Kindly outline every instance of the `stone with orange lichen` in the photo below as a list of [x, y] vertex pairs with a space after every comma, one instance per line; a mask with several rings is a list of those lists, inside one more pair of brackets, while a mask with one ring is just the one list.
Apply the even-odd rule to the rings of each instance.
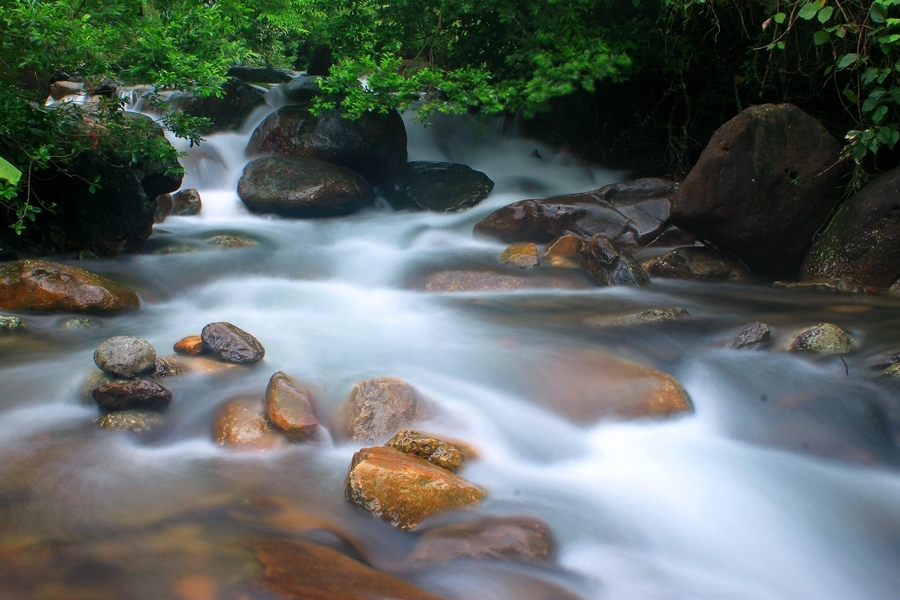
[[180, 340], [174, 344], [173, 348], [176, 353], [191, 356], [196, 356], [202, 353], [204, 349], [202, 339], [200, 335], [191, 335]]
[[257, 450], [274, 448], [286, 444], [286, 440], [283, 436], [273, 429], [264, 416], [262, 404], [257, 398], [247, 397], [238, 397], [228, 401], [219, 408], [214, 419], [213, 428], [213, 439], [220, 445], [235, 449]]
[[519, 268], [535, 268], [540, 265], [540, 261], [536, 245], [532, 243], [521, 243], [514, 244], [506, 248], [501, 254], [499, 260], [503, 264]]
[[270, 423], [280, 430], [289, 438], [294, 441], [305, 441], [317, 432], [319, 425], [312, 407], [312, 395], [311, 391], [299, 385], [297, 381], [279, 370], [270, 379], [265, 394], [265, 403], [266, 415]]
[[454, 472], [462, 468], [467, 460], [477, 457], [477, 452], [467, 444], [453, 440], [445, 440], [432, 435], [408, 429], [404, 429], [399, 432], [384, 445], [396, 449], [405, 454], [426, 460], [431, 463]]
[[403, 529], [414, 528], [429, 516], [445, 511], [457, 509], [479, 503], [485, 496], [485, 492], [470, 482], [444, 469], [419, 458], [411, 457], [393, 448], [374, 447], [362, 449], [354, 454], [351, 464], [345, 494], [348, 499], [394, 526]]

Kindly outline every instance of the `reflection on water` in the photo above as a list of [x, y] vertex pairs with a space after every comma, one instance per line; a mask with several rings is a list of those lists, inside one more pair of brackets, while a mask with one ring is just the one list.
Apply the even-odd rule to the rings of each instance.
[[[101, 319], [99, 328], [60, 329], [61, 315], [24, 315], [31, 332], [0, 336], [0, 598], [279, 598], [263, 584], [251, 543], [265, 537], [305, 537], [448, 598], [894, 598], [900, 578], [900, 481], [895, 440], [900, 386], [875, 376], [869, 365], [897, 349], [900, 311], [892, 299], [804, 293], [764, 285], [655, 283], [648, 288], [433, 295], [409, 288], [411, 278], [424, 271], [493, 264], [502, 246], [471, 238], [472, 225], [493, 210], [518, 199], [594, 189], [624, 176], [578, 165], [535, 143], [492, 135], [481, 137], [458, 121], [425, 128], [410, 124], [410, 159], [455, 160], [485, 171], [498, 185], [482, 205], [460, 214], [407, 213], [378, 208], [338, 220], [294, 221], [248, 215], [232, 190], [245, 160], [242, 151], [248, 132], [215, 136], [187, 158], [187, 185], [200, 188], [205, 208], [199, 217], [173, 217], [157, 227], [145, 254], [82, 264], [131, 284], [143, 297], [142, 311]], [[334, 432], [334, 413], [356, 380], [391, 374], [411, 382], [439, 408], [422, 428], [473, 443], [483, 457], [464, 474], [491, 494], [479, 513], [535, 516], [549, 523], [559, 543], [559, 564], [548, 568], [486, 562], [415, 570], [406, 561], [417, 534], [396, 531], [343, 500], [344, 476], [356, 445], [343, 441], [256, 453], [233, 453], [215, 446], [210, 439], [211, 417], [222, 401], [237, 394], [262, 392], [270, 375], [279, 369], [316, 387], [320, 420]], [[95, 428], [96, 410], [81, 400], [82, 381], [93, 371], [92, 350], [114, 334], [144, 336], [165, 356], [174, 342], [214, 321], [229, 321], [254, 334], [266, 346], [266, 361], [255, 367], [192, 374], [167, 382], [175, 399], [160, 430], [141, 440]], [[577, 355], [614, 356], [654, 366], [678, 377], [693, 399], [696, 414], [670, 421], [576, 424], [546, 408], [540, 395], [552, 385], [583, 389], [597, 384]], [[852, 331], [864, 349], [844, 359], [795, 356], [776, 351], [792, 331], [827, 320]], [[588, 326], [587, 319], [663, 306], [687, 308], [690, 318], [660, 325], [616, 328]], [[746, 323], [769, 322], [775, 334], [772, 351], [735, 352], [725, 348]], [[219, 249], [203, 241], [224, 232], [256, 239], [254, 248]]]

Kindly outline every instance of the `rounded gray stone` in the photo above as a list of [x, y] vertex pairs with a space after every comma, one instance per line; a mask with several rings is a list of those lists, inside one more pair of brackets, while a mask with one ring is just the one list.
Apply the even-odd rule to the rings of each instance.
[[94, 354], [94, 360], [97, 366], [103, 371], [124, 378], [135, 378], [138, 374], [154, 369], [156, 360], [156, 351], [148, 341], [140, 338], [129, 336], [116, 336], [105, 341], [98, 347]]

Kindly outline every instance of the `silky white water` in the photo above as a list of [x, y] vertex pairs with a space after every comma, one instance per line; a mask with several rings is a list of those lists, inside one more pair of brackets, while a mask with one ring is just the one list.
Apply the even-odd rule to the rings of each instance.
[[[183, 159], [188, 172], [183, 186], [199, 189], [204, 210], [196, 217], [172, 217], [156, 227], [144, 254], [77, 264], [128, 283], [140, 293], [143, 308], [132, 314], [100, 318], [101, 327], [71, 331], [58, 328], [66, 316], [28, 314], [29, 338], [0, 338], [0, 549], [10, 566], [1, 570], [0, 598], [60, 597], [161, 598], [187, 573], [207, 573], [225, 590], [237, 580], [254, 577], [254, 563], [233, 547], [244, 536], [283, 534], [263, 516], [233, 508], [274, 497], [333, 523], [357, 541], [371, 564], [448, 598], [554, 598], [565, 589], [575, 597], [606, 599], [840, 599], [896, 597], [900, 584], [900, 479], [894, 433], [898, 386], [873, 376], [866, 365], [896, 347], [900, 306], [888, 298], [813, 295], [756, 285], [656, 282], [648, 288], [429, 295], [409, 285], [418, 273], [463, 265], [494, 265], [503, 246], [472, 237], [472, 226], [495, 209], [520, 199], [584, 191], [627, 178], [627, 174], [587, 167], [536, 142], [485, 131], [464, 120], [445, 120], [427, 129], [407, 118], [410, 160], [446, 160], [468, 164], [496, 181], [494, 192], [481, 206], [456, 214], [396, 212], [383, 205], [352, 216], [325, 220], [276, 219], [248, 214], [234, 191], [246, 158], [242, 151], [263, 110], [237, 133], [212, 136]], [[406, 379], [431, 399], [439, 410], [419, 428], [470, 442], [482, 455], [463, 474], [490, 493], [479, 513], [535, 516], [549, 523], [558, 543], [558, 562], [551, 568], [487, 562], [410, 572], [402, 563], [416, 535], [394, 530], [343, 499], [343, 479], [356, 444], [331, 441], [262, 453], [231, 452], [212, 443], [210, 429], [215, 408], [234, 394], [259, 393], [278, 369], [314, 386], [325, 425], [356, 381], [385, 374]], [[114, 335], [140, 335], [166, 355], [174, 342], [214, 321], [228, 321], [255, 335], [267, 349], [263, 364], [223, 376], [188, 375], [165, 383], [175, 395], [161, 432], [143, 440], [94, 427], [96, 409], [78, 398], [97, 344]], [[668, 421], [576, 425], [535, 402], [543, 380], [579, 374], [557, 368], [573, 350], [600, 349], [662, 369], [680, 380], [694, 400], [696, 414]], [[864, 347], [844, 365], [838, 358], [812, 359], [775, 351], [735, 352], [724, 348], [744, 325], [765, 320], [778, 332], [829, 320], [849, 329]], [[682, 305], [693, 319], [668, 326], [606, 331], [584, 327], [583, 316]], [[222, 249], [203, 246], [206, 236], [233, 232], [258, 241], [254, 248]], [[73, 574], [51, 589], [56, 567], [46, 548], [60, 548]], [[162, 253], [184, 245], [200, 251]]]

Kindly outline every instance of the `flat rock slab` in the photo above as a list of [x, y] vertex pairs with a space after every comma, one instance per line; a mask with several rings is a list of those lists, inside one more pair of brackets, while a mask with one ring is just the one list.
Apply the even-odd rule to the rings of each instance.
[[135, 291], [106, 277], [76, 267], [39, 260], [21, 260], [0, 266], [0, 309], [7, 310], [54, 312], [87, 312], [96, 313], [125, 311], [139, 308], [140, 302]]
[[259, 399], [248, 397], [237, 397], [227, 401], [219, 408], [214, 417], [213, 426], [213, 440], [220, 445], [239, 450], [260, 450], [274, 448], [286, 445], [288, 441], [270, 425], [263, 414], [263, 406]]
[[483, 173], [461, 164], [442, 162], [415, 161], [406, 163], [383, 182], [380, 188], [381, 192], [392, 206], [397, 209], [422, 209], [441, 212], [450, 212], [462, 210], [477, 205], [489, 195], [495, 184]]
[[300, 539], [284, 540], [275, 539], [256, 542], [251, 546], [263, 568], [263, 576], [269, 586], [289, 598], [300, 600], [441, 600], [439, 596], [430, 593], [400, 579], [375, 570], [331, 548]]
[[259, 362], [265, 355], [265, 350], [261, 343], [253, 336], [247, 332], [228, 322], [219, 322], [206, 325], [203, 329], [201, 335], [203, 346], [220, 360], [225, 362], [243, 364]]
[[484, 498], [485, 493], [473, 484], [445, 469], [436, 466], [424, 460], [408, 456], [392, 448], [376, 447], [362, 449], [355, 453], [351, 464], [345, 493], [348, 499], [394, 526], [403, 529], [414, 528], [431, 515], [476, 504]]

